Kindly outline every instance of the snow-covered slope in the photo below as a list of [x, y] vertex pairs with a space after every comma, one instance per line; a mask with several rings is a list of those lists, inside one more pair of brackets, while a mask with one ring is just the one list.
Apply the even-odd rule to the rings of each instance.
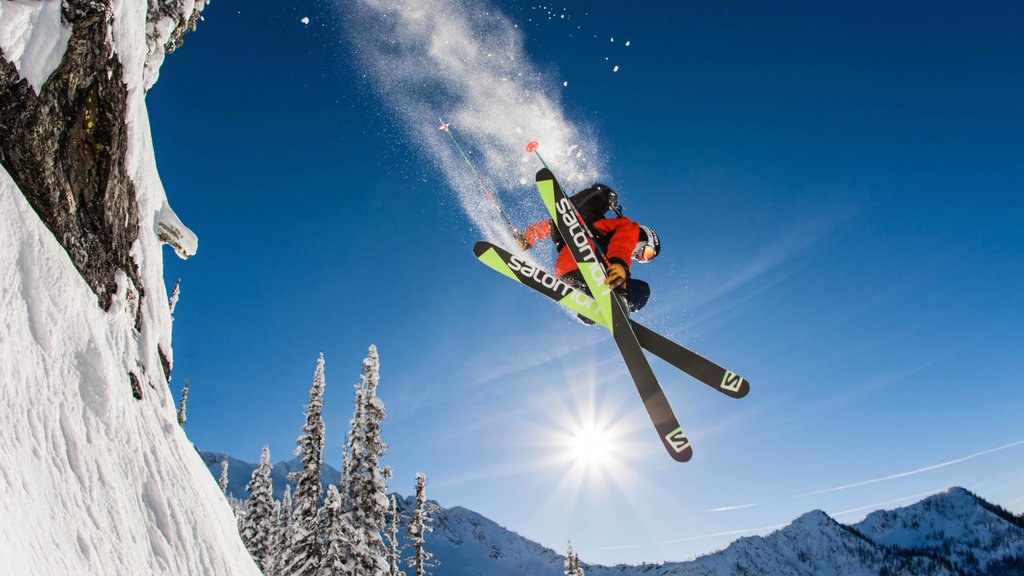
[[896, 510], [874, 512], [854, 527], [875, 542], [887, 546], [931, 552], [948, 560], [956, 567], [968, 573], [997, 573], [1009, 557], [1019, 558], [1018, 573], [1024, 573], [1024, 519], [989, 503], [961, 488], [954, 488], [944, 493], [928, 498], [913, 506]]
[[[170, 242], [183, 257], [195, 252], [195, 238], [170, 209], [155, 166], [144, 90], [154, 80], [165, 42], [201, 8], [194, 0], [153, 3], [110, 0], [109, 4], [79, 0], [1, 0], [0, 5], [0, 101], [0, 125], [6, 138], [0, 177], [0, 575], [151, 574], [259, 574], [239, 539], [231, 511], [195, 450], [177, 423], [167, 378], [173, 359], [170, 346], [171, 320], [163, 279], [162, 244]], [[47, 84], [59, 76], [63, 86], [108, 82], [112, 88], [70, 95]], [[122, 260], [130, 270], [91, 265], [117, 249], [113, 237], [126, 241]], [[71, 223], [59, 240], [41, 218], [43, 209], [53, 222]], [[33, 205], [16, 182], [13, 168], [36, 188]], [[77, 157], [50, 134], [78, 135]], [[76, 111], [59, 109], [70, 96], [99, 107]], [[43, 149], [67, 152], [67, 159], [33, 153]], [[97, 233], [88, 245], [76, 234], [85, 228]], [[99, 31], [98, 47], [79, 33]], [[67, 181], [70, 195], [46, 185]], [[105, 276], [92, 286], [82, 271]], [[40, 148], [20, 147], [33, 133]], [[97, 53], [102, 60], [98, 69], [91, 60]]]
[[[941, 560], [920, 556], [908, 555], [879, 546], [849, 527], [840, 524], [821, 511], [812, 511], [800, 517], [787, 527], [765, 537], [742, 538], [720, 552], [686, 563], [666, 564], [647, 573], [661, 575], [724, 576], [738, 574], [805, 576], [875, 576], [879, 574], [938, 575], [953, 574]], [[587, 574], [636, 574], [632, 571], [609, 572], [594, 569]]]
[[174, 404], [168, 390], [147, 388], [144, 402], [133, 399], [127, 376], [137, 356], [132, 307], [123, 288], [108, 313], [96, 306], [96, 298], [48, 229], [44, 227], [8, 175], [0, 167], [0, 325], [4, 326], [0, 347], [0, 535], [0, 574], [232, 574], [257, 573], [237, 535], [234, 519], [210, 474], [175, 420]]
[[[428, 535], [427, 548], [442, 563], [436, 573], [448, 576], [472, 576], [487, 574], [492, 576], [545, 575], [555, 576], [563, 574], [564, 558], [552, 550], [525, 538], [468, 509], [454, 506], [437, 514], [433, 532]], [[404, 507], [410, 509], [415, 505], [411, 498], [405, 502]]]

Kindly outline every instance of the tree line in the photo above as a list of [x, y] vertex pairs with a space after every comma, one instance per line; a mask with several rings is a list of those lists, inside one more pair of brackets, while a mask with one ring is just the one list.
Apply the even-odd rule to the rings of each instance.
[[[345, 439], [340, 483], [324, 487], [321, 482], [324, 443], [323, 398], [325, 381], [323, 353], [318, 359], [305, 413], [305, 422], [295, 450], [302, 467], [288, 476], [289, 483], [281, 500], [273, 498], [269, 447], [264, 446], [259, 464], [246, 488], [249, 496], [245, 502], [232, 501], [242, 540], [255, 561], [267, 576], [404, 576], [403, 568], [410, 568], [415, 576], [426, 576], [439, 564], [425, 546], [425, 536], [430, 530], [438, 506], [425, 498], [426, 475], [417, 473], [415, 507], [406, 515], [399, 511], [395, 497], [386, 495], [387, 481], [393, 476], [390, 467], [382, 467], [380, 461], [388, 448], [381, 438], [381, 423], [386, 415], [384, 404], [377, 395], [379, 380], [379, 359], [376, 347], [371, 345], [363, 364], [360, 380], [355, 386], [354, 412]], [[222, 492], [227, 489], [227, 467], [225, 458], [220, 481]]]

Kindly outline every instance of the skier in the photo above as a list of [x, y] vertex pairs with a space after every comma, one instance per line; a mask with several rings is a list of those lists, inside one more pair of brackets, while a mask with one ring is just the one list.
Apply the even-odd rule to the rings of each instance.
[[[630, 270], [631, 262], [648, 263], [660, 253], [660, 243], [657, 235], [648, 227], [637, 223], [623, 216], [613, 189], [601, 183], [596, 183], [590, 187], [570, 197], [574, 205], [595, 239], [600, 253], [604, 255], [608, 263], [605, 283], [623, 295], [629, 311], [634, 312], [644, 307], [650, 297], [650, 287], [648, 283], [631, 277]], [[588, 293], [584, 278], [570, 252], [563, 242], [551, 220], [544, 220], [529, 226], [523, 233], [516, 236], [517, 243], [524, 250], [529, 250], [541, 239], [550, 238], [554, 241], [558, 255], [555, 267], [555, 275], [562, 281]], [[613, 211], [616, 217], [606, 218], [608, 211]], [[581, 317], [587, 324], [592, 322]]]
[[[693, 457], [693, 449], [644, 354], [645, 349], [716, 390], [732, 398], [743, 398], [749, 391], [749, 383], [737, 374], [660, 335], [628, 317], [628, 313], [643, 306], [649, 296], [650, 286], [630, 277], [629, 269], [632, 261], [649, 262], [661, 251], [658, 238], [650, 229], [623, 217], [619, 208], [614, 218], [606, 218], [608, 210], [618, 208], [614, 193], [604, 185], [596, 184], [583, 192], [605, 199], [591, 206], [579, 196], [567, 197], [547, 166], [536, 172], [537, 189], [553, 220], [538, 222], [521, 234], [510, 225], [517, 243], [526, 251], [544, 237], [563, 238], [569, 243], [565, 246], [555, 242], [559, 252], [555, 275], [566, 280], [575, 275], [579, 292], [569, 289], [568, 282], [560, 282], [555, 277], [498, 246], [485, 241], [476, 242], [473, 249], [475, 255], [485, 265], [525, 286], [529, 287], [574, 311], [581, 317], [605, 327], [609, 330], [664, 447], [675, 462], [687, 462]], [[609, 302], [603, 290], [592, 299], [581, 297], [586, 291], [581, 285], [579, 266], [600, 278], [602, 262], [608, 291], [626, 289], [629, 293]], [[526, 150], [536, 152], [536, 143], [532, 141]], [[584, 228], [593, 234], [584, 234]]]

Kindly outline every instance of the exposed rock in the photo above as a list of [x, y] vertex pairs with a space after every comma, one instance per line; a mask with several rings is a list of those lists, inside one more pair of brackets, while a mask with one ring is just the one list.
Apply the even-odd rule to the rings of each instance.
[[107, 307], [116, 288], [114, 271], [123, 269], [137, 286], [142, 286], [130, 250], [139, 230], [134, 188], [125, 168], [126, 136], [125, 116], [127, 93], [120, 64], [109, 43], [109, 15], [106, 7], [94, 2], [68, 1], [62, 16], [72, 27], [72, 35], [61, 64], [44, 85], [38, 97], [9, 61], [0, 58], [0, 159], [39, 216], [63, 246], [95, 294], [101, 307]]
[[[121, 64], [111, 44], [111, 15], [108, 3], [91, 0], [65, 0], [61, 19], [71, 26], [72, 34], [62, 61], [37, 94], [12, 63], [0, 56], [0, 164], [9, 172], [39, 216], [69, 254], [72, 261], [96, 295], [99, 306], [107, 310], [116, 291], [115, 272], [122, 269], [144, 297], [139, 269], [130, 252], [139, 232], [139, 210], [134, 186], [126, 169], [127, 134], [126, 117], [127, 90]], [[195, 27], [206, 0], [151, 0], [147, 16], [150, 57], [147, 62], [147, 88], [152, 85], [165, 52], [181, 45], [181, 36]], [[184, 227], [161, 225], [159, 232], [161, 240], [171, 244], [180, 255], [187, 256], [182, 240]]]

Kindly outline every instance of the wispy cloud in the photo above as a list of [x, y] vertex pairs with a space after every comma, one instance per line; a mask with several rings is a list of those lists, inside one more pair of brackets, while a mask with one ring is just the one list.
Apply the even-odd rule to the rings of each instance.
[[495, 7], [476, 0], [425, 0], [404, 3], [387, 0], [355, 0], [337, 3], [345, 13], [349, 41], [367, 76], [410, 140], [420, 146], [425, 156], [436, 160], [463, 209], [486, 238], [496, 241], [507, 237], [507, 229], [462, 157], [438, 128], [439, 116], [447, 120], [483, 177], [512, 211], [538, 209], [532, 190], [537, 162], [523, 151], [528, 140], [540, 140], [545, 159], [555, 168], [564, 186], [576, 187], [593, 182], [601, 170], [595, 142], [583, 127], [569, 121], [559, 102], [561, 81], [537, 70], [527, 58], [522, 31]]
[[[784, 228], [747, 259], [733, 267], [726, 268], [728, 276], [707, 281], [708, 288], [689, 301], [689, 307], [702, 312], [690, 323], [694, 326], [720, 316], [730, 309], [738, 306], [786, 279], [790, 275], [774, 274], [785, 265], [808, 251], [856, 215], [856, 210], [844, 208], [815, 218], [809, 218]], [[740, 297], [728, 297], [737, 291], [752, 286], [756, 288], [747, 291]]]
[[708, 512], [724, 512], [751, 508], [756, 507], [756, 504], [745, 504], [741, 505], [737, 505], [729, 506], [714, 508], [706, 510]]
[[1024, 445], [1024, 440], [1019, 440], [1008, 444], [974, 453], [966, 456], [932, 465], [873, 479], [842, 485], [807, 493], [800, 496], [823, 494], [842, 491], [903, 478], [966, 462], [986, 455], [998, 452], [1019, 446]]

